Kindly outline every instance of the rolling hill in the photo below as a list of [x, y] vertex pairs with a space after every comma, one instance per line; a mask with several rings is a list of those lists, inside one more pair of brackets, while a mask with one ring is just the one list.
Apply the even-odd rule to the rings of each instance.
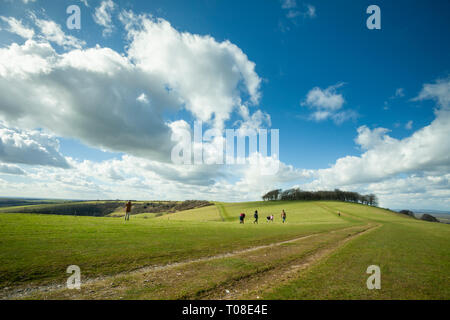
[[[274, 201], [267, 202], [225, 203], [160, 215], [144, 212], [132, 216], [129, 222], [117, 218], [13, 213], [0, 213], [0, 297], [4, 299], [265, 299], [450, 299], [450, 225], [426, 222], [387, 210], [358, 204], [340, 202]], [[65, 270], [70, 264], [81, 267], [82, 290], [64, 289], [68, 275]], [[367, 290], [366, 281], [369, 276], [366, 272], [369, 265], [378, 265], [381, 271], [381, 290]], [[239, 224], [238, 215], [243, 211], [248, 215], [245, 224]], [[253, 210], [259, 210], [259, 224], [253, 224]], [[283, 208], [287, 214], [287, 224], [281, 223], [280, 213]], [[274, 214], [275, 222], [266, 222], [265, 217]]]

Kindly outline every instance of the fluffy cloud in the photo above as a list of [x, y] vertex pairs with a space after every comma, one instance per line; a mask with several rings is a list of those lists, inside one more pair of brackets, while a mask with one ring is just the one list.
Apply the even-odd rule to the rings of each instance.
[[210, 199], [228, 201], [238, 201], [259, 199], [263, 193], [275, 186], [286, 187], [291, 183], [300, 181], [310, 177], [310, 172], [296, 169], [283, 163], [279, 164], [280, 169], [277, 175], [269, 176], [262, 176], [260, 172], [260, 160], [269, 163], [278, 161], [269, 157], [265, 159], [258, 159], [259, 155], [254, 155], [246, 165], [221, 166], [176, 166], [171, 164], [125, 155], [118, 159], [107, 160], [100, 162], [67, 160], [72, 168], [66, 169], [51, 167], [31, 167], [27, 173], [27, 183], [14, 182], [14, 184], [0, 183], [0, 192], [7, 196], [19, 193], [23, 195], [33, 195], [39, 197], [46, 197], [50, 194], [55, 197], [68, 198], [81, 198], [90, 199], [94, 198], [109, 199], [123, 198], [138, 199], [147, 199], [151, 198], [172, 200], [193, 199]]
[[95, 22], [104, 28], [103, 33], [104, 37], [112, 33], [113, 29], [112, 18], [112, 14], [116, 7], [116, 6], [112, 0], [107, 0], [101, 2], [100, 6], [95, 9], [95, 12], [93, 16]]
[[419, 208], [426, 202], [432, 200], [436, 200], [440, 202], [445, 201], [446, 203], [450, 203], [450, 174], [434, 175], [413, 174], [404, 178], [392, 178], [379, 182], [370, 184], [365, 188], [385, 199], [383, 200], [395, 203], [395, 200], [399, 200], [397, 205], [408, 207], [412, 205], [408, 202], [414, 201], [412, 207]]
[[[238, 106], [246, 102], [255, 104], [259, 101], [260, 95], [259, 89], [261, 80], [255, 71], [255, 64], [249, 60], [240, 48], [228, 41], [218, 42], [210, 36], [202, 36], [178, 31], [171, 26], [169, 22], [143, 15], [137, 16], [130, 12], [122, 12], [121, 19], [125, 24], [131, 42], [128, 51], [129, 58], [140, 68], [146, 72], [159, 74], [165, 79], [168, 90], [178, 92], [186, 109], [192, 112], [197, 119], [204, 121], [213, 121], [213, 125], [218, 128], [223, 128], [224, 121], [228, 119], [231, 112]], [[242, 81], [242, 87], [250, 97], [248, 101], [243, 101], [242, 92], [238, 89]]]
[[[251, 160], [260, 155], [252, 155], [248, 164], [239, 166], [178, 166], [130, 156], [124, 156], [119, 160], [110, 160], [99, 163], [89, 161], [77, 162], [69, 160], [73, 169], [39, 168], [35, 174], [29, 174], [34, 181], [33, 189], [44, 185], [62, 196], [69, 194], [89, 198], [94, 194], [101, 198], [148, 198], [150, 193], [154, 197], [165, 199], [201, 198], [232, 201], [253, 200], [257, 199], [266, 191], [275, 187], [286, 188], [295, 185], [305, 189], [327, 189], [336, 187], [379, 195], [383, 206], [407, 208], [427, 206], [432, 207], [437, 203], [442, 207], [449, 203], [449, 191], [450, 147], [448, 142], [450, 118], [448, 107], [448, 91], [439, 89], [447, 87], [439, 80], [436, 84], [425, 85], [418, 98], [437, 100], [436, 118], [431, 124], [417, 131], [409, 137], [401, 140], [389, 136], [389, 130], [384, 128], [371, 129], [366, 126], [358, 127], [358, 135], [355, 141], [364, 151], [360, 157], [345, 157], [338, 160], [331, 168], [316, 170], [301, 170], [280, 162], [278, 175], [265, 176], [260, 173], [261, 162]], [[171, 127], [190, 129], [186, 122], [180, 121], [176, 124], [172, 123]], [[244, 108], [241, 112], [245, 120], [251, 118]], [[268, 157], [263, 162], [277, 161]], [[21, 186], [27, 190], [31, 186]]]
[[309, 4], [301, 4], [304, 8], [304, 10], [299, 9], [296, 0], [282, 0], [281, 5], [282, 9], [286, 11], [286, 17], [289, 19], [293, 19], [299, 16], [307, 17], [312, 18], [316, 17], [316, 9], [313, 5]]
[[234, 124], [239, 126], [238, 131], [239, 129], [240, 133], [245, 135], [248, 130], [254, 130], [254, 132], [265, 127], [271, 127], [271, 119], [270, 115], [260, 110], [258, 110], [252, 114], [250, 114], [249, 108], [243, 104], [239, 109], [239, 113], [242, 118], [242, 120], [235, 121], [237, 122]]
[[[249, 157], [249, 163], [240, 167], [233, 168], [233, 170], [239, 179], [233, 187], [236, 191], [241, 190], [241, 196], [249, 200], [259, 199], [266, 192], [275, 188], [284, 188], [292, 186], [292, 184], [306, 181], [313, 177], [314, 172], [311, 170], [299, 169], [284, 163], [272, 157], [263, 157], [258, 154], [254, 154]], [[261, 174], [265, 168], [273, 168], [278, 167], [276, 174], [269, 175]]]
[[34, 35], [34, 30], [30, 28], [25, 27], [20, 20], [18, 20], [13, 17], [8, 17], [0, 16], [0, 20], [1, 20], [8, 24], [9, 27], [8, 27], [7, 31], [14, 33], [26, 39], [31, 39]]
[[450, 110], [450, 78], [445, 79], [441, 79], [431, 84], [425, 84], [417, 97], [412, 100], [414, 101], [418, 101], [422, 100], [431, 99], [437, 102], [439, 107], [446, 110]]
[[37, 27], [39, 28], [41, 33], [40, 38], [44, 39], [48, 41], [53, 42], [62, 47], [66, 49], [71, 49], [73, 48], [78, 49], [82, 48], [85, 44], [85, 42], [78, 39], [72, 36], [66, 34], [62, 31], [61, 26], [54, 22], [55, 21], [40, 19], [35, 16], [37, 15], [31, 14], [32, 18]]
[[[417, 97], [412, 100], [417, 101], [429, 99], [436, 101], [435, 114], [435, 119], [428, 125], [416, 131], [410, 136], [403, 139], [397, 139], [390, 136], [390, 130], [385, 128], [370, 128], [366, 126], [359, 127], [355, 141], [361, 148], [363, 152], [360, 156], [347, 156], [339, 159], [330, 168], [314, 170], [309, 173], [313, 180], [298, 186], [304, 189], [328, 189], [339, 188], [367, 193], [377, 194], [380, 198], [381, 205], [396, 208], [447, 208], [450, 202], [450, 174], [450, 144], [448, 138], [450, 134], [450, 79], [442, 79], [433, 83], [425, 84]], [[322, 99], [328, 95], [319, 95], [313, 101], [327, 101], [320, 105], [328, 105], [329, 109], [340, 105], [333, 100]], [[412, 121], [405, 126], [412, 129]]]
[[338, 85], [331, 86], [326, 89], [322, 89], [318, 87], [311, 89], [308, 93], [304, 102], [304, 104], [308, 106], [326, 110], [333, 111], [337, 110], [341, 108], [345, 102], [345, 100], [342, 95], [337, 93], [336, 90], [344, 84], [336, 84]]
[[[8, 81], [15, 79], [17, 80], [18, 84], [23, 83], [25, 79], [33, 75], [43, 74], [51, 72], [51, 62], [49, 61], [55, 53], [52, 47], [47, 43], [38, 43], [32, 40], [28, 40], [23, 46], [14, 43], [6, 49], [0, 49], [0, 82], [4, 82], [5, 87]], [[4, 112], [13, 111], [16, 107], [20, 108], [20, 106], [9, 105], [5, 100], [7, 97], [6, 91], [4, 91], [2, 102], [2, 109], [0, 112]], [[11, 86], [8, 90], [10, 94], [20, 96], [20, 92], [14, 92], [15, 87]], [[1, 88], [5, 90], [8, 88], [7, 87]]]
[[[74, 50], [61, 55], [56, 53], [48, 43], [38, 43], [29, 39], [23, 46], [13, 44], [8, 48], [0, 49], [0, 102], [2, 106], [0, 117], [22, 127], [43, 127], [58, 135], [77, 138], [89, 145], [105, 149], [132, 153], [144, 156], [163, 157], [163, 153], [168, 156], [170, 148], [170, 131], [163, 118], [163, 110], [177, 109], [178, 98], [164, 89], [164, 79], [156, 75], [144, 73], [129, 62], [129, 60], [111, 49], [98, 47], [85, 50]], [[135, 99], [145, 91], [153, 102], [150, 106], [142, 104]], [[11, 59], [18, 62], [11, 65]]]
[[389, 130], [384, 128], [376, 128], [372, 130], [365, 126], [359, 127], [356, 142], [366, 151], [360, 156], [349, 156], [338, 159], [331, 168], [316, 170], [316, 180], [307, 185], [313, 188], [329, 188], [343, 186], [349, 186], [366, 183], [376, 183], [391, 179], [398, 179], [398, 174], [415, 175], [420, 174], [426, 177], [439, 177], [439, 175], [446, 175], [450, 169], [450, 144], [448, 138], [450, 134], [450, 91], [449, 80], [440, 80], [433, 84], [425, 84], [416, 100], [431, 99], [437, 101], [436, 118], [431, 124], [422, 128], [406, 138], [399, 140], [388, 135]]
[[319, 170], [319, 181], [337, 185], [344, 185], [376, 181], [402, 173], [433, 171], [447, 172], [450, 168], [450, 145], [447, 140], [450, 135], [450, 112], [444, 111], [429, 125], [417, 131], [410, 137], [400, 140], [391, 137], [386, 134], [387, 130], [383, 128], [378, 128], [371, 131], [365, 127], [359, 128], [359, 134], [357, 140], [362, 147], [368, 150], [358, 157], [350, 156], [338, 159], [331, 168]]
[[[53, 136], [37, 131], [26, 131], [12, 128], [8, 128], [3, 125], [0, 125], [0, 160], [9, 163], [17, 163], [33, 165], [51, 166], [65, 168], [69, 168], [69, 165], [65, 158], [59, 153], [59, 143]], [[18, 175], [18, 168], [9, 167], [10, 174], [14, 170]], [[7, 168], [2, 164], [2, 173]]]
[[[91, 146], [114, 151], [124, 152], [139, 156], [168, 161], [172, 144], [170, 122], [165, 118], [176, 116], [176, 112], [182, 108], [191, 111], [195, 118], [206, 121], [219, 128], [223, 128], [223, 123], [238, 106], [258, 102], [260, 79], [254, 70], [254, 65], [238, 47], [227, 41], [218, 43], [211, 37], [178, 32], [167, 21], [146, 16], [136, 16], [128, 12], [121, 17], [126, 20], [129, 33], [128, 55], [120, 54], [109, 48], [72, 49], [62, 54], [57, 53], [48, 41], [54, 41], [63, 46], [65, 42], [64, 37], [49, 37], [58, 29], [56, 23], [33, 18], [46, 36], [41, 41], [27, 40], [23, 45], [13, 44], [0, 50], [0, 118], [23, 128], [44, 128], [59, 136], [76, 138]], [[143, 27], [138, 30], [133, 26], [137, 18]], [[249, 96], [248, 101], [242, 98], [244, 94]]]
[[306, 106], [313, 110], [309, 117], [309, 119], [316, 121], [322, 121], [328, 119], [332, 119], [335, 123], [340, 124], [347, 120], [356, 118], [357, 114], [352, 110], [341, 110], [345, 102], [343, 95], [337, 92], [337, 89], [343, 86], [342, 82], [324, 89], [315, 87], [308, 92], [305, 99], [300, 105]]
[[388, 144], [394, 140], [387, 135], [390, 130], [383, 128], [376, 128], [371, 130], [366, 126], [362, 126], [357, 129], [358, 135], [355, 141], [356, 143], [366, 150], [373, 148], [382, 144]]

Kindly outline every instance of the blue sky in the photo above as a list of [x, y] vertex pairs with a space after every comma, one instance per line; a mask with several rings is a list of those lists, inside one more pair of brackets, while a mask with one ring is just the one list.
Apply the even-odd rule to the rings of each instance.
[[[249, 177], [247, 169], [209, 167], [193, 168], [174, 167], [161, 161], [158, 139], [151, 141], [148, 154], [132, 144], [140, 144], [138, 130], [117, 130], [118, 137], [127, 137], [132, 131], [136, 136], [124, 141], [110, 138], [103, 142], [102, 120], [107, 118], [113, 123], [121, 123], [98, 113], [99, 130], [83, 124], [70, 130], [62, 125], [71, 126], [71, 117], [79, 120], [82, 107], [75, 107], [61, 97], [52, 107], [61, 110], [66, 102], [72, 116], [54, 115], [56, 123], [28, 115], [13, 115], [11, 101], [0, 100], [0, 118], [8, 136], [13, 130], [29, 137], [30, 130], [39, 130], [53, 146], [57, 141], [54, 151], [64, 164], [56, 165], [13, 158], [13, 153], [0, 157], [5, 173], [0, 175], [8, 195], [27, 196], [45, 196], [41, 188], [23, 190], [19, 184], [33, 184], [58, 189], [57, 197], [86, 198], [90, 197], [123, 198], [134, 196], [132, 190], [115, 187], [114, 182], [142, 185], [138, 198], [181, 198], [185, 196], [225, 200], [256, 199], [263, 190], [271, 187], [338, 188], [377, 193], [382, 205], [398, 208], [404, 205], [442, 209], [449, 208], [449, 158], [444, 155], [450, 142], [438, 140], [448, 132], [437, 131], [447, 119], [450, 62], [449, 57], [450, 5], [449, 1], [278, 1], [85, 1], [0, 1], [0, 44], [5, 56], [13, 43], [24, 47], [26, 42], [49, 43], [58, 59], [68, 52], [93, 48], [98, 44], [128, 58], [132, 64], [152, 65], [147, 71], [172, 83], [185, 102], [171, 108], [161, 104], [158, 114], [167, 123], [183, 120], [192, 126], [202, 115], [195, 106], [189, 107], [192, 84], [148, 60], [155, 55], [144, 56], [145, 50], [170, 50], [161, 44], [146, 46], [130, 39], [130, 30], [125, 28], [123, 13], [132, 13], [136, 24], [153, 19], [153, 27], [159, 27], [158, 17], [169, 23], [176, 33], [212, 37], [216, 45], [228, 41], [246, 56], [245, 69], [255, 63], [251, 74], [244, 76], [233, 90], [254, 118], [244, 120], [237, 104], [225, 112], [214, 105], [211, 114], [226, 113], [223, 125], [207, 123], [209, 127], [232, 128], [238, 120], [280, 130], [280, 158], [284, 172], [273, 178]], [[81, 9], [81, 30], [69, 30], [66, 26], [66, 7], [76, 3]], [[373, 3], [381, 8], [381, 30], [368, 30], [366, 8]], [[66, 46], [52, 34], [42, 29], [43, 21], [53, 21], [72, 43]], [[150, 171], [142, 174], [128, 170], [139, 159], [152, 162]], [[217, 77], [189, 67], [194, 72], [193, 79], [208, 88], [208, 81]], [[11, 17], [20, 21], [23, 28], [34, 31], [34, 35], [28, 38], [12, 30]], [[118, 173], [119, 180], [104, 181], [88, 170]], [[213, 55], [218, 49], [201, 42], [204, 51], [216, 50], [202, 58], [212, 64], [220, 60]], [[104, 11], [112, 21], [103, 25], [95, 16], [111, 2], [110, 11]], [[138, 94], [142, 84], [127, 83], [121, 90]], [[116, 92], [105, 84], [86, 78], [109, 94]], [[246, 81], [259, 81], [257, 92], [252, 94]], [[157, 36], [148, 34], [148, 40], [164, 42], [165, 32]], [[371, 173], [351, 177], [352, 167]], [[156, 195], [155, 181], [169, 189]], [[177, 56], [177, 62], [188, 66], [198, 62], [189, 61]], [[364, 161], [366, 155], [378, 154], [381, 160]], [[74, 189], [73, 175], [82, 176]], [[197, 192], [185, 194], [193, 185], [199, 188]], [[134, 44], [137, 51], [132, 57], [128, 49]], [[194, 88], [196, 98], [205, 88]], [[130, 106], [118, 105], [118, 114]], [[184, 87], [176, 88], [179, 81], [186, 81]], [[226, 185], [227, 192], [220, 192], [220, 185]], [[57, 90], [44, 85], [40, 90]], [[257, 102], [250, 102], [257, 95], [261, 96]], [[45, 84], [51, 79], [38, 78]], [[225, 70], [223, 65], [211, 70]], [[405, 155], [396, 159], [395, 152]], [[26, 174], [13, 174], [19, 169]], [[18, 191], [12, 191], [11, 185], [17, 186]], [[41, 95], [34, 100], [45, 101]], [[426, 153], [422, 157], [416, 148]], [[62, 90], [63, 85], [52, 84]]]

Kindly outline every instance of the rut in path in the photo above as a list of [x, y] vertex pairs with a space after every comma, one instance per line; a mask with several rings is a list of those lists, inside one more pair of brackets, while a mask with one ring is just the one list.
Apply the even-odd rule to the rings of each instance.
[[[164, 265], [148, 266], [131, 271], [118, 273], [110, 276], [106, 276], [87, 279], [82, 279], [82, 285], [88, 285], [100, 281], [111, 279], [118, 276], [125, 275], [130, 275], [154, 271], [158, 271], [183, 266], [194, 263], [203, 262], [224, 258], [232, 257], [236, 255], [248, 253], [259, 250], [283, 245], [310, 238], [320, 234], [323, 232], [318, 232], [288, 240], [252, 247], [246, 249], [238, 250], [226, 253], [194, 259], [182, 261]], [[12, 290], [0, 292], [0, 299], [10, 299], [25, 298], [28, 296], [41, 292], [49, 292], [62, 289], [65, 287], [60, 284], [52, 284], [50, 285], [33, 287], [17, 288]], [[331, 234], [337, 231], [341, 231], [354, 228], [356, 226], [329, 231]], [[65, 285], [64, 281], [63, 285]]]
[[300, 272], [315, 264], [343, 246], [346, 243], [362, 235], [372, 231], [381, 226], [379, 225], [370, 225], [368, 228], [345, 238], [332, 245], [316, 250], [302, 259], [281, 265], [261, 273], [257, 273], [236, 281], [231, 281], [196, 296], [196, 299], [234, 300], [251, 299], [259, 299], [263, 293], [273, 288], [273, 284], [276, 283], [278, 287], [282, 285], [298, 278]]

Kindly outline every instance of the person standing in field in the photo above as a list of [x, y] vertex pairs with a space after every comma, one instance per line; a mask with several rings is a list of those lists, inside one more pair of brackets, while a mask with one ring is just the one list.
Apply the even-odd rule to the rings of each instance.
[[281, 215], [282, 221], [282, 223], [285, 223], [286, 219], [286, 214], [283, 208]]
[[259, 217], [257, 209], [256, 211], [255, 209], [254, 218], [255, 219], [253, 223], [256, 224], [254, 223], [258, 224], [258, 219]]
[[129, 220], [132, 204], [131, 201], [128, 201], [125, 206], [126, 212], [125, 217], [125, 221]]
[[241, 224], [244, 224], [245, 214], [246, 213], [241, 213], [239, 219]]

